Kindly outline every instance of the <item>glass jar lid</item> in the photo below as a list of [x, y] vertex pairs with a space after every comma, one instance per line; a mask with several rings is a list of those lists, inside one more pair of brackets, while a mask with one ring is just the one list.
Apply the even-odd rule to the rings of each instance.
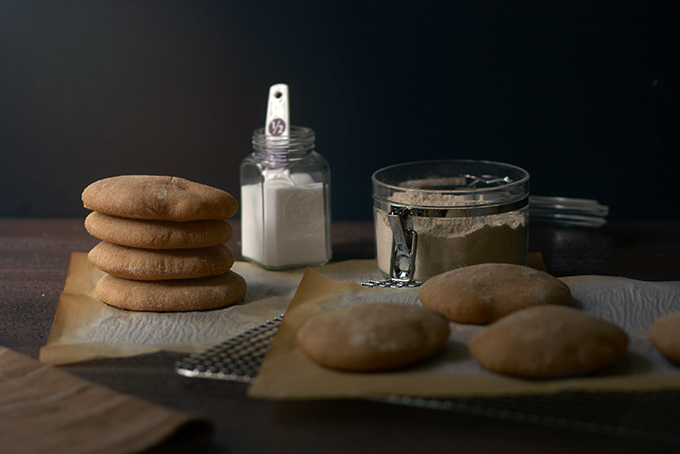
[[445, 217], [479, 216], [513, 211], [527, 206], [529, 193], [529, 172], [513, 165], [489, 161], [459, 160], [438, 160], [404, 163], [382, 168], [372, 175], [374, 206], [387, 212], [400, 208], [410, 209], [412, 216]]

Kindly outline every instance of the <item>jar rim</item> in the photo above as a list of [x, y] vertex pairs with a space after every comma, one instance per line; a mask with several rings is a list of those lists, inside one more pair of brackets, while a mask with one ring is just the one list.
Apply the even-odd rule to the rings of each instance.
[[[530, 175], [526, 170], [514, 165], [494, 161], [472, 160], [434, 160], [401, 163], [381, 168], [372, 174], [373, 189], [373, 198], [378, 201], [407, 206], [438, 207], [454, 207], [487, 206], [511, 203], [528, 197]], [[411, 203], [403, 200], [410, 198], [421, 201]]]
[[253, 131], [252, 142], [253, 149], [258, 152], [276, 155], [286, 155], [303, 153], [307, 153], [315, 149], [315, 132], [310, 128], [291, 125], [289, 135], [285, 136], [276, 136], [266, 135], [264, 126]]

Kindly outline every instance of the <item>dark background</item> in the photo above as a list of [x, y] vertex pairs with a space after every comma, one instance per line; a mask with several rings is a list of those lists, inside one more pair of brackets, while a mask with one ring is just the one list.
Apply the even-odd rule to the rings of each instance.
[[680, 181], [680, 15], [676, 1], [558, 1], [422, 1], [95, 0], [0, 0], [0, 216], [86, 216], [79, 197], [84, 187], [99, 178], [122, 174], [161, 174], [181, 176], [239, 194], [238, 165], [249, 152], [252, 131], [264, 125], [268, 86], [282, 82], [290, 85], [292, 123], [316, 130], [318, 151], [330, 161], [334, 219], [369, 219], [371, 211], [371, 174], [382, 166], [417, 160], [465, 158], [503, 161], [520, 166], [531, 172], [533, 194], [593, 198], [611, 207], [610, 219], [679, 219]]

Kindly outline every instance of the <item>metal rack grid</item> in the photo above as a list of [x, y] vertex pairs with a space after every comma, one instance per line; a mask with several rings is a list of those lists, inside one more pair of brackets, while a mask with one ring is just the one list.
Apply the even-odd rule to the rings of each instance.
[[241, 334], [227, 340], [200, 353], [193, 354], [175, 363], [175, 371], [181, 375], [189, 377], [209, 378], [247, 383], [252, 381], [255, 377], [283, 318], [281, 315]]
[[[389, 396], [371, 399], [396, 404], [475, 415], [524, 423], [660, 442], [680, 444], [680, 390], [669, 389], [660, 391], [630, 392], [614, 392], [570, 391], [547, 395], [532, 395], [464, 398], [426, 398], [407, 396]], [[282, 315], [200, 353], [190, 355], [175, 364], [176, 373], [188, 377], [199, 377], [248, 383], [254, 380], [282, 320]]]

